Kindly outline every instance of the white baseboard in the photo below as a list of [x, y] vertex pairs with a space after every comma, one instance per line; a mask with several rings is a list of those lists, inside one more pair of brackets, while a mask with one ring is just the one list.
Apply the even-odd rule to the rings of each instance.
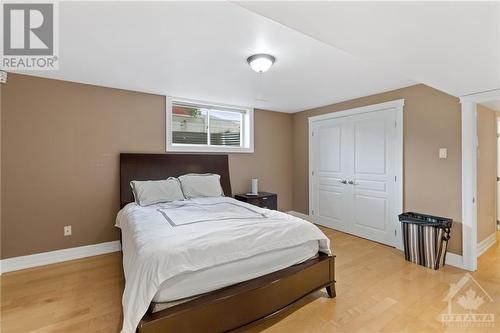
[[448, 265], [463, 269], [467, 270], [463, 262], [463, 256], [461, 255], [456, 254], [448, 252], [447, 252], [445, 260], [445, 264]]
[[109, 242], [77, 247], [29, 255], [16, 257], [0, 260], [0, 274], [13, 271], [34, 267], [46, 265], [76, 259], [114, 252], [121, 251], [121, 246], [120, 241], [113, 241]]
[[288, 211], [286, 213], [299, 218], [309, 221], [311, 221], [310, 217], [309, 215], [294, 211]]
[[482, 241], [478, 243], [477, 244], [477, 257], [478, 257], [488, 250], [497, 240], [496, 237], [496, 233], [493, 233]]

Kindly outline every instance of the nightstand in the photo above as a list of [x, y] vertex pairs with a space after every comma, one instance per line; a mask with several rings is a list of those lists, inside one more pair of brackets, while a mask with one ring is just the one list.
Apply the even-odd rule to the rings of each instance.
[[273, 210], [277, 210], [277, 194], [273, 193], [263, 192], [259, 192], [258, 195], [240, 194], [235, 195], [235, 199], [241, 201], [263, 208], [265, 208]]

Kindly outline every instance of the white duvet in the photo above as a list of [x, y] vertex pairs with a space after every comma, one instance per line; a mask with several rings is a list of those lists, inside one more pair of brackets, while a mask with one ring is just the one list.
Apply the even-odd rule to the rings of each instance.
[[122, 333], [135, 332], [137, 325], [163, 282], [172, 277], [247, 258], [267, 252], [296, 246], [315, 240], [319, 242], [319, 251], [330, 254], [328, 238], [315, 226], [311, 223], [284, 213], [264, 209], [225, 197], [217, 198], [201, 198], [142, 207], [134, 203], [128, 204], [118, 213], [116, 224], [122, 231], [123, 263], [126, 283], [122, 301], [124, 316]]

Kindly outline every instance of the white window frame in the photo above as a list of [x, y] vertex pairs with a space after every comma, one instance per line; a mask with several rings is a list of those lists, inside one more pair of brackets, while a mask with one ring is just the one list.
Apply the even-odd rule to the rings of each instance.
[[[186, 152], [227, 153], [254, 153], [254, 108], [209, 102], [173, 97], [167, 97], [166, 104], [166, 152]], [[174, 144], [172, 136], [172, 106], [177, 103], [182, 104], [186, 104], [201, 107], [219, 109], [222, 111], [226, 111], [228, 109], [232, 109], [242, 114], [241, 134], [240, 146], [236, 147], [232, 146], [206, 145], [192, 144]]]

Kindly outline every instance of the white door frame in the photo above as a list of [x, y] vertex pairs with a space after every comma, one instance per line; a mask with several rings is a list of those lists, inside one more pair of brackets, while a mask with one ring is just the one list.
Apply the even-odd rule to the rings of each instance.
[[[347, 117], [353, 115], [372, 112], [382, 111], [390, 109], [395, 109], [396, 113], [396, 171], [396, 200], [393, 213], [396, 230], [400, 230], [396, 216], [403, 212], [403, 126], [403, 116], [404, 98], [392, 101], [349, 109], [311, 117], [308, 118], [309, 137], [309, 215], [314, 223], [316, 219], [312, 211], [313, 207], [313, 198], [312, 191], [314, 172], [314, 167], [312, 153], [313, 149], [312, 130], [312, 123], [319, 121], [343, 117]], [[403, 250], [403, 243], [400, 231], [396, 241], [396, 248]]]
[[462, 224], [462, 268], [472, 271], [477, 270], [477, 170], [477, 147], [478, 143], [477, 134], [477, 104], [500, 99], [500, 89], [497, 89], [489, 91], [467, 95], [460, 97], [461, 109], [462, 131]]

